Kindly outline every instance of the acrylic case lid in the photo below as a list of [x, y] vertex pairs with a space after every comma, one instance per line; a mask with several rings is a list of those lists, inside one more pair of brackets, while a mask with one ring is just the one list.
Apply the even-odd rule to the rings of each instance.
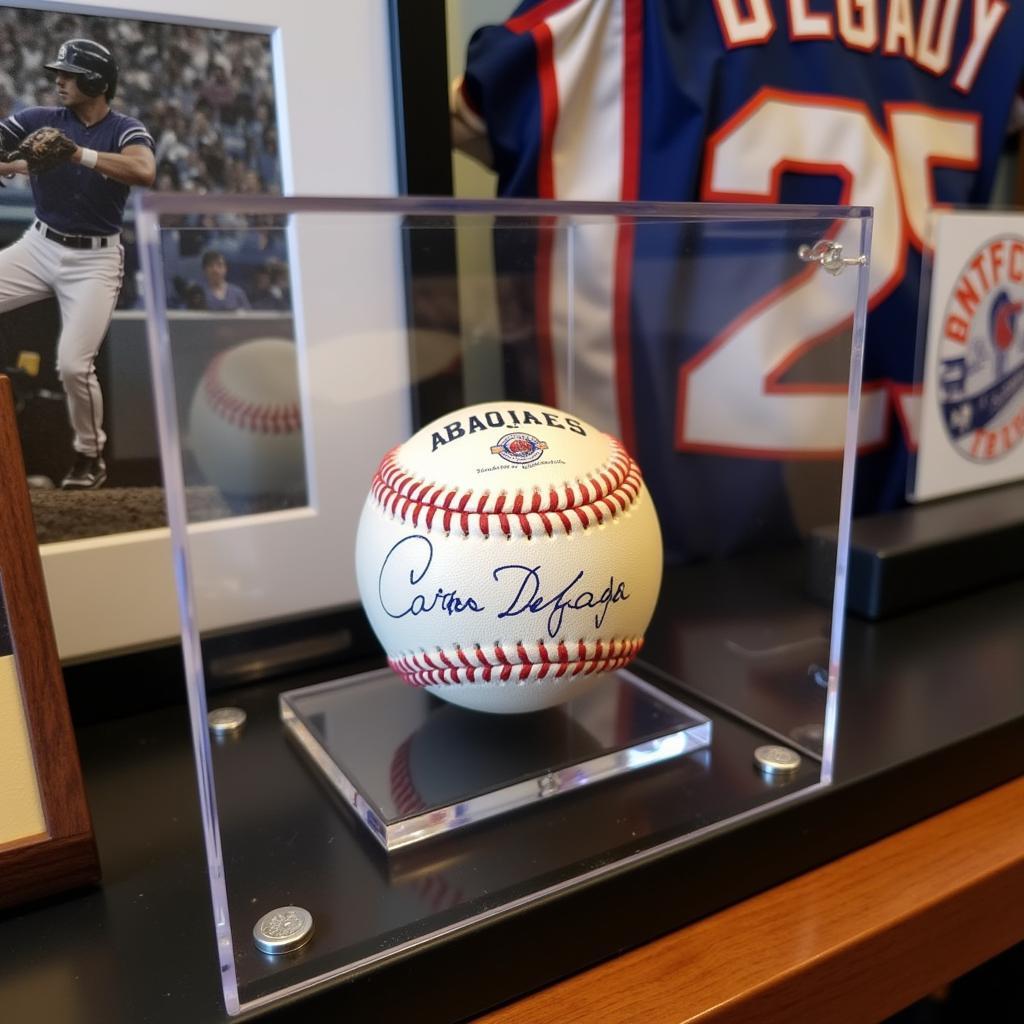
[[[840, 678], [845, 567], [857, 433], [872, 214], [864, 208], [141, 195], [136, 208], [161, 456], [174, 549], [191, 720], [225, 1005], [233, 1014], [365, 971], [472, 926], [491, 925], [617, 870], [641, 871], [657, 857], [831, 783]], [[379, 623], [384, 556], [371, 547], [357, 587], [357, 526], [369, 498], [388, 554], [409, 535], [428, 541], [439, 566], [466, 516], [503, 540], [449, 556], [453, 578], [484, 570], [493, 585], [514, 565], [518, 597], [504, 598], [518, 634], [496, 639], [485, 674], [515, 687], [548, 687], [561, 670], [594, 677], [572, 700], [514, 715], [460, 707], [437, 689], [475, 686], [486, 663], [442, 641], [470, 598], [439, 580]], [[413, 482], [384, 457], [430, 423], [425, 450], [480, 430], [498, 479], [509, 467], [574, 477], [568, 498], [547, 481], [530, 502], [482, 483]], [[562, 617], [589, 616], [598, 629], [650, 591], [636, 643], [565, 641]], [[832, 523], [840, 535], [831, 604], [808, 596], [805, 541], [814, 528]], [[609, 461], [583, 473], [558, 469], [576, 422], [608, 438]], [[550, 550], [557, 566], [574, 540], [581, 564], [541, 600], [538, 582]], [[611, 530], [641, 489], [657, 513], [632, 539]], [[491, 550], [520, 551], [535, 533], [548, 545], [492, 565]], [[400, 582], [410, 587], [426, 569], [403, 564]], [[592, 568], [606, 585], [572, 588]], [[576, 646], [578, 658], [567, 671], [558, 646]], [[604, 540], [580, 547], [580, 529]], [[475, 424], [461, 410], [481, 406]]]

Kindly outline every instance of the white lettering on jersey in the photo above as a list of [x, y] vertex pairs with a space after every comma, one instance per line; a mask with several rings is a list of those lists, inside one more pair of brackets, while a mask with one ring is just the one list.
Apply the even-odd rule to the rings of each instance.
[[943, 0], [924, 0], [919, 28], [916, 63], [937, 76], [944, 75], [952, 63], [952, 48], [957, 19], [962, 0], [947, 0], [943, 5]]
[[883, 49], [884, 54], [893, 56], [901, 54], [913, 60], [916, 53], [916, 42], [914, 21], [911, 6], [911, 0], [889, 0]]
[[837, 11], [840, 36], [850, 49], [865, 51], [871, 51], [878, 47], [878, 16], [876, 0], [837, 0]]
[[791, 35], [792, 40], [825, 39], [833, 39], [833, 22], [830, 15], [823, 13], [811, 13], [808, 9], [808, 0], [788, 0]]
[[730, 48], [766, 42], [775, 33], [775, 23], [767, 0], [746, 0], [747, 14], [740, 10], [743, 0], [714, 0], [716, 10], [726, 45]]
[[[834, 38], [836, 29], [844, 45], [853, 50], [871, 52], [880, 49], [887, 56], [904, 56], [931, 74], [942, 76], [957, 62], [957, 70], [953, 86], [964, 94], [971, 90], [997, 31], [1009, 9], [1008, 0], [971, 0], [971, 38], [959, 58], [953, 52], [956, 39], [956, 26], [964, 0], [922, 0], [919, 19], [915, 25], [913, 0], [887, 0], [883, 27], [879, 11], [880, 0], [835, 0], [835, 27], [832, 14], [810, 10], [810, 0], [786, 0], [789, 37], [796, 41]], [[763, 44], [772, 39], [777, 29], [769, 0], [712, 0], [726, 48]]]
[[1009, 9], [1009, 5], [1003, 0], [975, 0], [972, 15], [972, 36], [967, 50], [960, 65], [954, 80], [954, 86], [960, 91], [966, 93], [972, 89], [981, 65], [998, 28]]

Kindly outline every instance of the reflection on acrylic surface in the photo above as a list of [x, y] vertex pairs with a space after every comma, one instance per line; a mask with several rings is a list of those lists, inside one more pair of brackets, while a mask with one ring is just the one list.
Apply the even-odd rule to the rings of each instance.
[[564, 705], [515, 716], [488, 714], [442, 703], [422, 688], [406, 685], [390, 669], [383, 669], [282, 694], [280, 716], [311, 761], [388, 851], [405, 847], [543, 800], [596, 784], [707, 747], [711, 736], [711, 724], [700, 714], [625, 670], [595, 676], [593, 687]]

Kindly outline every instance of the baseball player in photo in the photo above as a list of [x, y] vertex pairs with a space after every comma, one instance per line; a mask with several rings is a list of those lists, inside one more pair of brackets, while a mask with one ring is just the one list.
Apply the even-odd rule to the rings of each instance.
[[118, 81], [118, 67], [108, 48], [90, 40], [73, 38], [61, 44], [55, 60], [44, 66], [54, 73], [59, 107], [28, 107], [0, 121], [0, 175], [29, 174], [36, 218], [20, 239], [0, 253], [0, 313], [55, 295], [61, 312], [61, 329], [57, 345], [57, 368], [66, 396], [76, 458], [61, 485], [68, 489], [94, 489], [105, 482], [103, 400], [94, 365], [120, 291], [125, 257], [119, 238], [126, 201], [131, 185], [151, 186], [155, 178], [154, 140], [141, 121], [110, 109]]

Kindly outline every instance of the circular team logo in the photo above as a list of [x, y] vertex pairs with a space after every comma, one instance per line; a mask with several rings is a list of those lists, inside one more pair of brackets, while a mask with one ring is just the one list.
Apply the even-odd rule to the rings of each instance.
[[525, 432], [512, 432], [502, 436], [490, 450], [492, 454], [498, 455], [505, 460], [509, 462], [522, 465], [531, 463], [539, 459], [544, 451], [548, 448], [548, 444]]
[[990, 240], [967, 259], [953, 287], [944, 315], [938, 362], [938, 402], [948, 436], [959, 453], [973, 462], [992, 462], [1010, 452], [1024, 437], [1024, 237], [1003, 236]]

